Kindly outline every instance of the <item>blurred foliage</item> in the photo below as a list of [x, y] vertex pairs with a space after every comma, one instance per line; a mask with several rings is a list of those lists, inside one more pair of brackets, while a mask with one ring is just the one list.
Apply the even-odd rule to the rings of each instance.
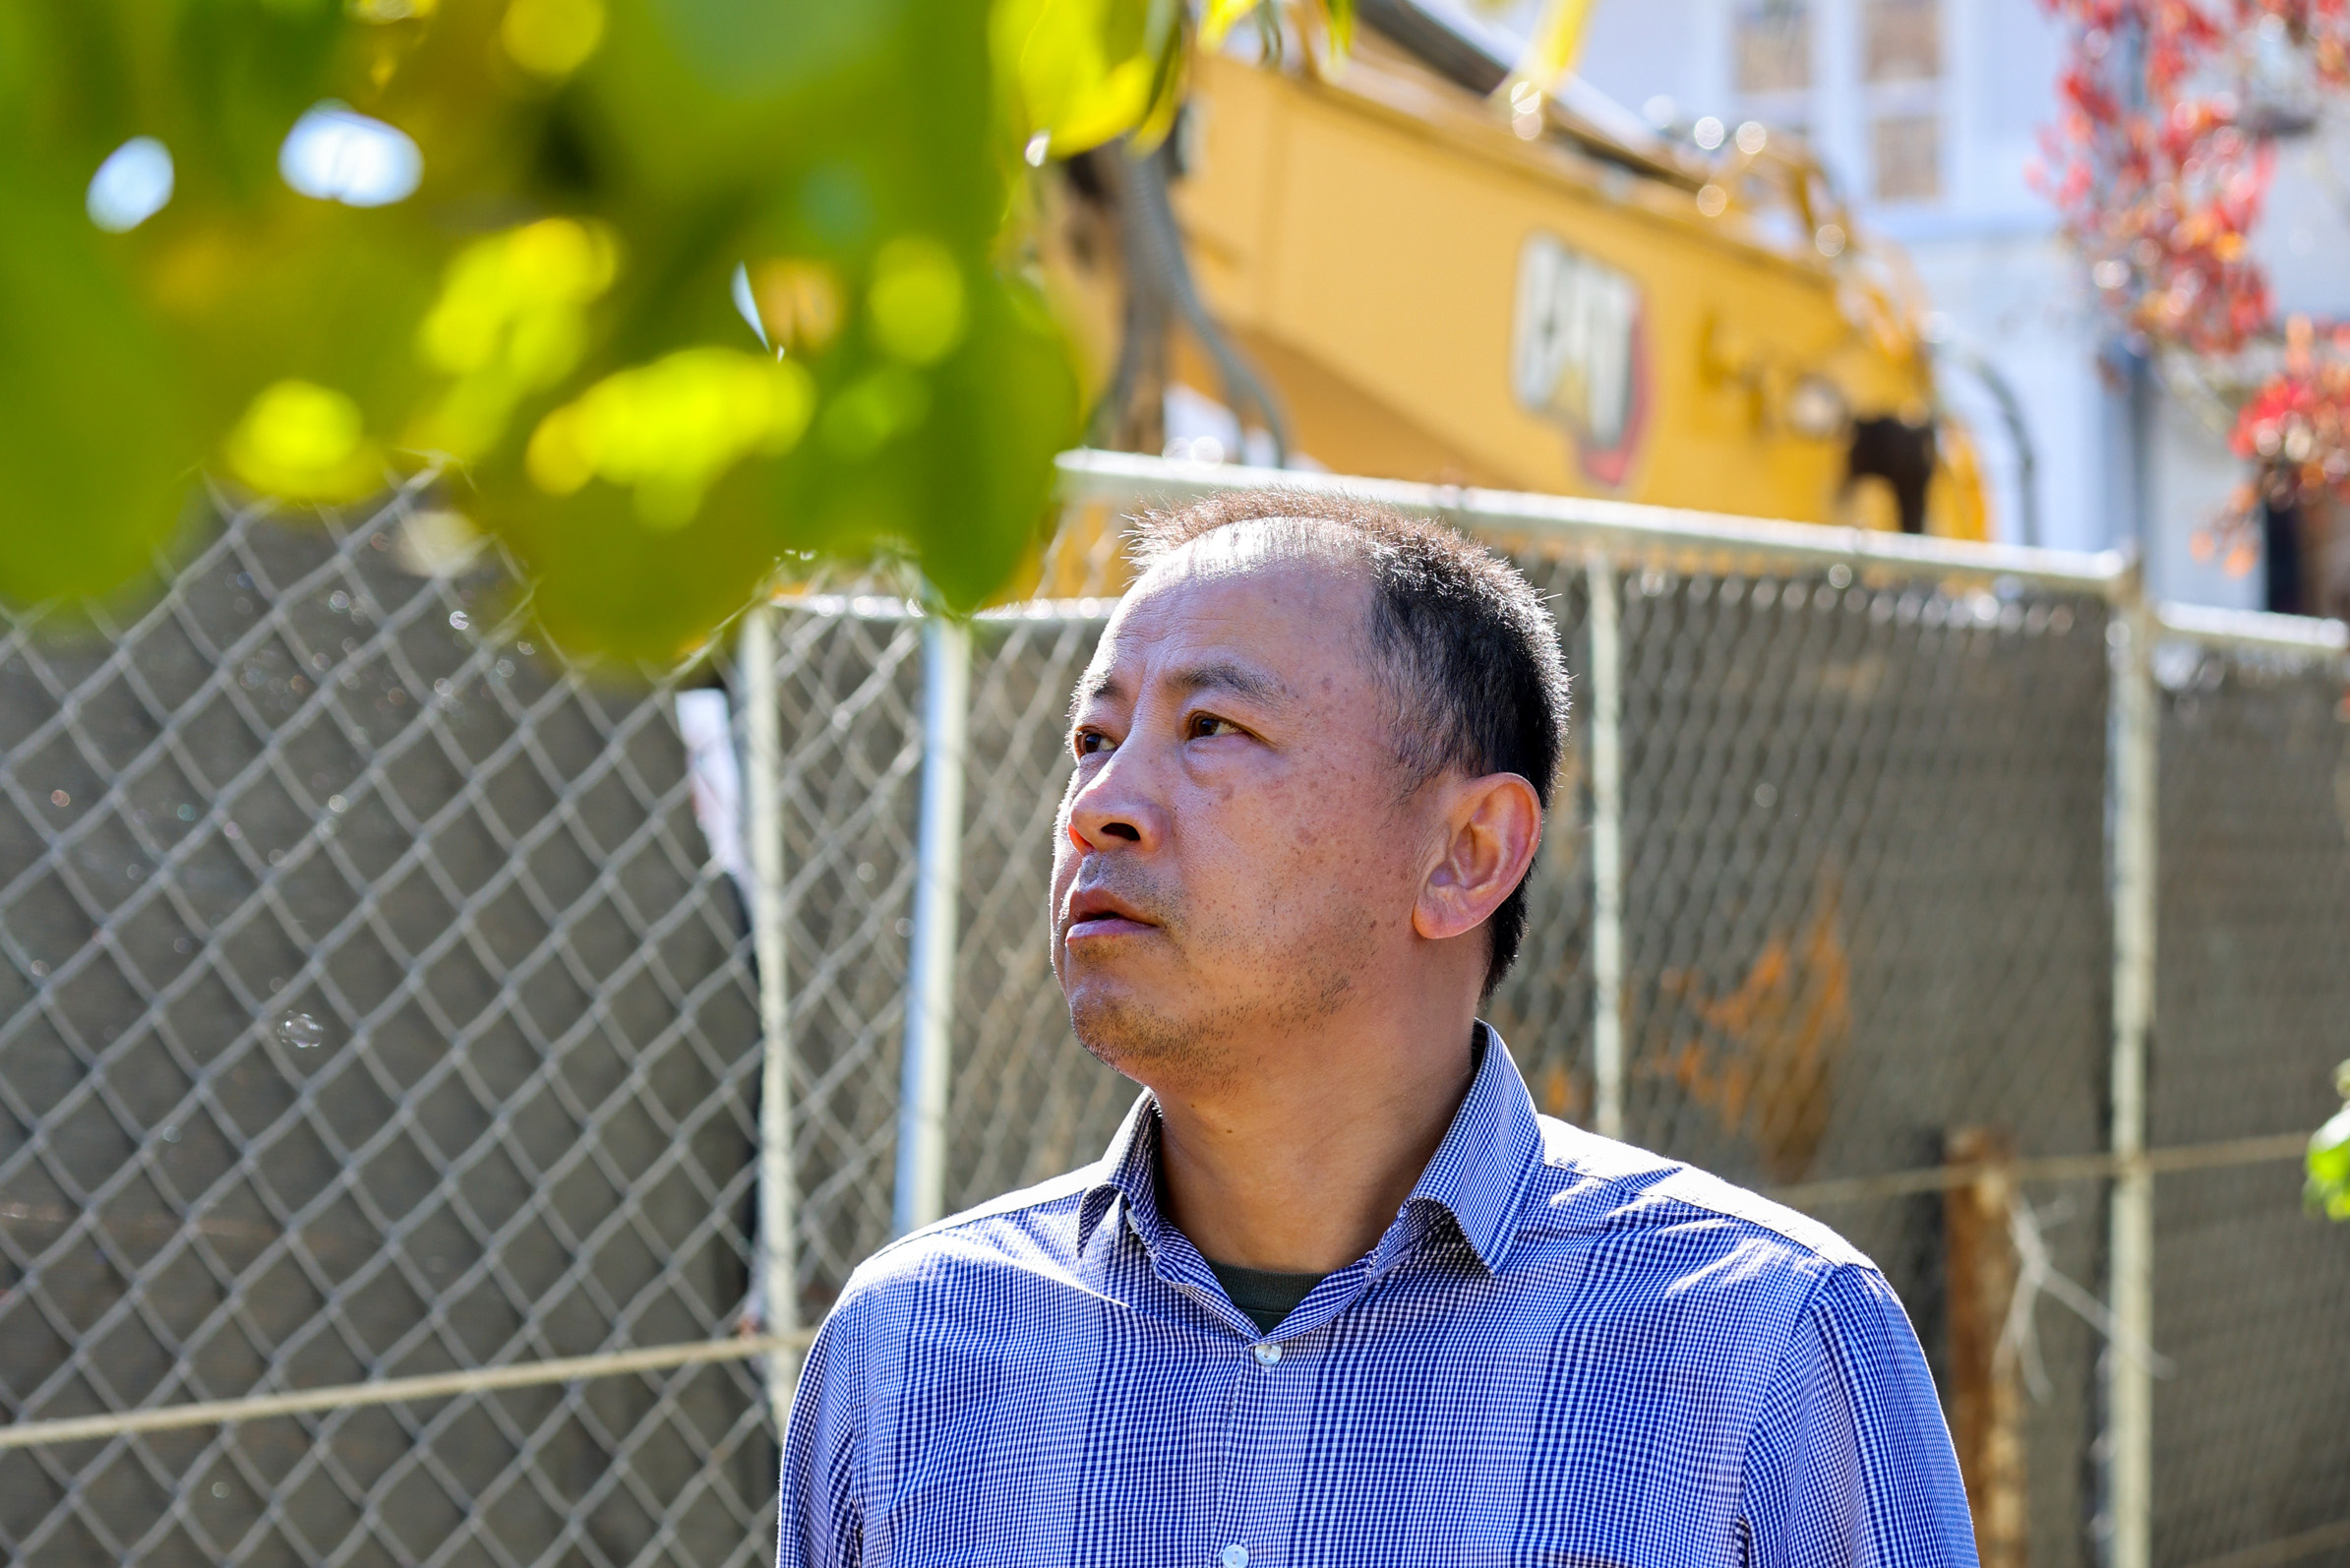
[[2312, 1139], [2306, 1158], [2307, 1174], [2306, 1200], [2311, 1210], [2336, 1221], [2350, 1221], [2350, 1059], [2335, 1068], [2334, 1085], [2345, 1101], [2341, 1110], [2318, 1130]]
[[2350, 0], [2040, 0], [2068, 31], [2068, 52], [2059, 80], [2060, 119], [2044, 133], [2038, 182], [2057, 206], [2108, 316], [2134, 350], [2160, 359], [2174, 385], [2191, 386], [2225, 418], [2228, 443], [2251, 470], [2218, 518], [2191, 541], [2199, 559], [2223, 554], [2231, 573], [2247, 573], [2259, 558], [2260, 507], [2350, 500], [2350, 323], [2277, 317], [2267, 278], [2250, 244], [2271, 184], [2278, 142], [2308, 133], [2350, 94]]
[[[1071, 351], [1025, 271], [1032, 169], [1124, 136], [1147, 145], [1173, 127], [1192, 52], [1252, 25], [1269, 56], [1312, 71], [1336, 64], [1354, 30], [1354, 0], [0, 0], [0, 479], [12, 508], [0, 541], [0, 601], [96, 596], [138, 575], [202, 499], [203, 473], [236, 493], [300, 505], [358, 505], [416, 470], [442, 471], [445, 503], [502, 536], [535, 578], [539, 612], [566, 647], [663, 660], [698, 644], [787, 557], [904, 555], [949, 609], [969, 610], [1012, 583], [1047, 513], [1053, 454], [1077, 436], [1081, 395]], [[1555, 0], [1538, 33], [1563, 66], [1587, 0]]]
[[[1597, 0], [1549, 0], [1537, 15], [1524, 54], [1504, 91], [1514, 90], [1520, 82], [1529, 82], [1545, 93], [1572, 69], [1580, 54], [1582, 43]], [[1501, 5], [1489, 0], [1479, 9], [1500, 10]]]
[[[670, 658], [730, 614], [787, 552], [907, 553], [947, 605], [967, 610], [1003, 585], [1034, 543], [1056, 452], [1079, 429], [1072, 357], [1018, 265], [1021, 158], [1039, 127], [1072, 148], [1166, 119], [1189, 20], [1179, 4], [841, 0], [0, 0], [0, 475], [11, 509], [0, 546], [0, 595], [17, 602], [100, 593], [139, 573], [196, 501], [201, 469], [235, 491], [322, 505], [363, 501], [405, 472], [444, 465], [449, 503], [508, 539], [538, 580], [538, 605], [558, 636], [576, 648]], [[994, 52], [1018, 24], [1017, 90], [999, 83]]]
[[996, 0], [993, 21], [993, 46], [1005, 82], [1012, 118], [1026, 150], [1039, 135], [1046, 144], [1027, 155], [1039, 162], [1047, 151], [1066, 156], [1138, 129], [1147, 140], [1164, 134], [1173, 119], [1189, 52], [1194, 22], [1188, 5], [1172, 0]]

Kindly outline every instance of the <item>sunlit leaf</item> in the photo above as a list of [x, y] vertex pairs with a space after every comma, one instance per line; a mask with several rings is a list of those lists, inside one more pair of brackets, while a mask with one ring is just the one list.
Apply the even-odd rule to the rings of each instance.
[[787, 548], [831, 551], [893, 549], [912, 556], [945, 603], [962, 610], [984, 603], [1020, 564], [1044, 519], [1054, 454], [1076, 439], [1079, 407], [1074, 364], [1065, 340], [1027, 286], [990, 277], [971, 288], [969, 331], [953, 352], [926, 373], [889, 365], [849, 382], [818, 416], [815, 437], [780, 470], [775, 513], [785, 523]]
[[1232, 28], [1257, 11], [1264, 0], [1209, 0], [1200, 24], [1200, 40], [1203, 46], [1213, 49], [1221, 46]]
[[551, 217], [471, 243], [451, 265], [443, 290], [418, 330], [418, 353], [431, 368], [453, 378], [447, 390], [421, 414], [406, 436], [409, 447], [471, 460], [491, 451], [504, 435], [515, 406], [524, 396], [559, 383], [578, 363], [588, 333], [588, 308], [609, 290], [618, 267], [618, 244], [606, 226]]
[[614, 374], [597, 383], [583, 396], [545, 415], [529, 441], [526, 463], [530, 480], [546, 495], [565, 498], [599, 480], [631, 490], [643, 524], [657, 531], [673, 530], [691, 520], [711, 485], [749, 456], [780, 454], [795, 446], [808, 425], [815, 396], [811, 377], [799, 364], [725, 348], [705, 347], [677, 351], [650, 365]]
[[2314, 1135], [2305, 1159], [2308, 1176], [2307, 1195], [2310, 1206], [2334, 1220], [2350, 1220], [2350, 1103], [2346, 1105]]
[[775, 567], [775, 531], [755, 525], [766, 498], [767, 477], [760, 467], [745, 464], [722, 476], [693, 515], [675, 529], [648, 528], [630, 490], [598, 482], [563, 499], [546, 497], [530, 485], [460, 500], [496, 516], [499, 530], [531, 569], [533, 611], [558, 644], [573, 654], [600, 653], [662, 664], [702, 643], [713, 629], [741, 609]]
[[[99, 591], [141, 571], [209, 467], [232, 488], [296, 504], [351, 503], [428, 467], [442, 475], [438, 508], [503, 537], [535, 579], [534, 602], [567, 648], [665, 658], [707, 637], [791, 549], [880, 552], [917, 562], [956, 606], [995, 591], [1029, 549], [1050, 489], [1052, 452], [1075, 437], [1075, 381], [1063, 335], [1000, 273], [1008, 166], [990, 29], [1001, 8], [950, 0], [90, 0], [0, 12], [0, 458], [17, 504], [0, 548], [0, 592], [13, 600]], [[1044, 18], [1037, 77], [1080, 136], [1104, 139], [1166, 120], [1180, 74], [1189, 17], [1179, 0], [1089, 0]]]
[[545, 78], [561, 78], [577, 69], [595, 50], [603, 36], [607, 17], [601, 0], [509, 0], [498, 33], [507, 55], [525, 71]]
[[367, 435], [364, 417], [357, 403], [345, 393], [298, 378], [275, 382], [258, 393], [223, 445], [222, 453], [229, 476], [263, 494], [299, 502], [338, 503], [358, 500], [384, 485], [384, 450]]
[[894, 35], [925, 12], [934, 23], [942, 7], [937, 0], [634, 0], [618, 8], [652, 19], [684, 64], [704, 83], [740, 102], [773, 101], [778, 97], [854, 75], [887, 52]]
[[1356, 17], [1355, 0], [1320, 0], [1324, 20], [1332, 48], [1342, 55], [1352, 49]]
[[876, 256], [869, 299], [874, 334], [885, 353], [918, 366], [934, 363], [954, 347], [964, 332], [965, 304], [962, 276], [953, 257], [941, 246], [920, 235], [891, 240]]
[[1530, 82], [1545, 94], [1572, 71], [1580, 55], [1595, 0], [1546, 0], [1529, 35], [1527, 47], [1505, 90], [1519, 82]]
[[925, 575], [951, 609], [974, 610], [1000, 587], [1048, 521], [1045, 511], [1055, 453], [1076, 442], [1080, 413], [1076, 376], [1065, 339], [1046, 316], [1042, 302], [1023, 287], [995, 283], [980, 295], [970, 341], [943, 368], [937, 421], [941, 438], [932, 457], [932, 505], [953, 507], [961, 497], [960, 527], [929, 530], [920, 537], [920, 560]]
[[1188, 7], [1179, 0], [998, 0], [994, 17], [994, 48], [998, 69], [1012, 97], [1015, 140], [1023, 145], [1036, 132], [1048, 133], [1053, 152], [1066, 156], [1143, 128], [1159, 127], [1170, 116], [1187, 46]]

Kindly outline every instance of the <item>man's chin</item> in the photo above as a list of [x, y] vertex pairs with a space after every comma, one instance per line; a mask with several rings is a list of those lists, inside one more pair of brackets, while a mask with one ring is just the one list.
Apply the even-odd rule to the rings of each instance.
[[1124, 1075], [1147, 1083], [1161, 1070], [1194, 1063], [1199, 1054], [1200, 1033], [1194, 1020], [1127, 988], [1107, 984], [1099, 977], [1087, 977], [1069, 992], [1071, 1025], [1081, 1045], [1094, 1056]]

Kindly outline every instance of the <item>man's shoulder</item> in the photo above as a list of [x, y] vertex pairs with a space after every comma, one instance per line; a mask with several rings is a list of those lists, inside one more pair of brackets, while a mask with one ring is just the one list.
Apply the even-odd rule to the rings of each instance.
[[1688, 1238], [1693, 1222], [1713, 1236], [1717, 1247], [1763, 1239], [1785, 1251], [1787, 1264], [1809, 1277], [1850, 1264], [1874, 1273], [1872, 1261], [1831, 1227], [1760, 1194], [1682, 1163], [1543, 1116], [1543, 1165], [1549, 1177], [1540, 1200], [1545, 1213], [1528, 1218], [1537, 1229], [1634, 1228]]
[[1074, 1285], [1081, 1210], [1086, 1194], [1106, 1177], [1099, 1161], [988, 1201], [915, 1231], [878, 1248], [853, 1271], [834, 1308], [837, 1313], [910, 1291], [926, 1292], [946, 1283], [1000, 1272], [1063, 1279]]

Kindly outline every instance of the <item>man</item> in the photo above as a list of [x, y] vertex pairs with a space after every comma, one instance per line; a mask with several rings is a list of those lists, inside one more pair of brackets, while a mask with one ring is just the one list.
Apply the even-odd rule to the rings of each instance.
[[1975, 1550], [1956, 1465], [1923, 1360], [1898, 1303], [1875, 1268], [1824, 1227], [1691, 1170], [1537, 1116], [1505, 1048], [1475, 1012], [1514, 958], [1565, 716], [1567, 681], [1553, 627], [1528, 582], [1453, 533], [1358, 504], [1268, 494], [1218, 498], [1144, 525], [1136, 581], [1074, 695], [1071, 776], [1055, 839], [1052, 955], [1082, 1044], [1147, 1089], [1100, 1163], [907, 1236], [859, 1269], [811, 1352], [786, 1440], [781, 1527], [784, 1565], [1133, 1564], [1264, 1568], [1332, 1564], [1972, 1564]]

